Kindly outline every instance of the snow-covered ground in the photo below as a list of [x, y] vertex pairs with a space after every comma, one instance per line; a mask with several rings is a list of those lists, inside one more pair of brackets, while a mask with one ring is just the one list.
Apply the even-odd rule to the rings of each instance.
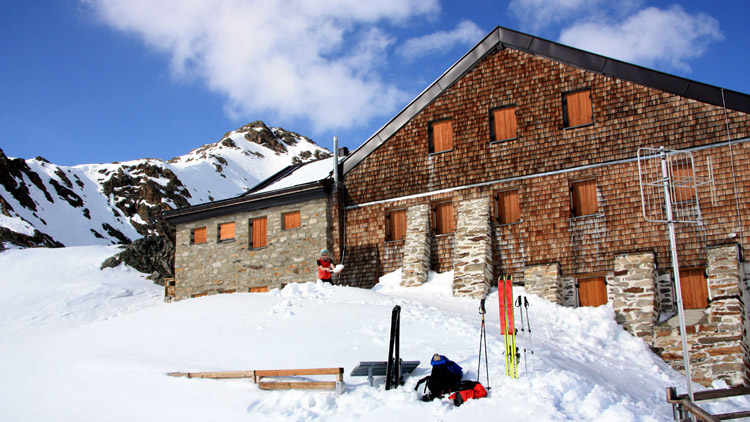
[[[481, 382], [491, 387], [488, 397], [455, 407], [447, 401], [421, 402], [413, 385], [430, 371], [429, 358], [436, 352], [447, 356], [464, 367], [465, 379], [476, 379], [481, 318], [477, 301], [450, 296], [450, 274], [435, 275], [424, 287], [406, 289], [399, 286], [400, 274], [389, 274], [372, 290], [327, 285], [317, 282], [294, 284], [266, 293], [219, 295], [167, 304], [162, 301], [162, 288], [144, 279], [143, 275], [123, 266], [99, 271], [101, 261], [117, 251], [114, 247], [88, 246], [57, 249], [12, 250], [0, 253], [0, 420], [7, 421], [340, 421], [669, 421], [672, 408], [665, 402], [665, 387], [676, 386], [684, 392], [684, 378], [651, 353], [642, 341], [631, 336], [615, 323], [610, 307], [565, 309], [528, 294], [534, 353], [527, 363], [520, 362], [520, 379], [509, 379], [505, 374], [496, 290], [488, 298], [486, 325], [490, 378], [487, 384], [482, 366]], [[209, 371], [338, 367], [345, 368], [346, 391], [341, 395], [318, 391], [263, 391], [250, 381], [176, 378], [165, 375], [174, 371]], [[382, 377], [370, 388], [366, 378], [348, 376], [358, 362], [387, 359], [391, 310], [396, 304], [401, 306], [401, 357], [423, 362], [402, 388], [385, 392]], [[712, 412], [726, 412], [750, 408], [750, 400], [741, 398], [715, 404]]]

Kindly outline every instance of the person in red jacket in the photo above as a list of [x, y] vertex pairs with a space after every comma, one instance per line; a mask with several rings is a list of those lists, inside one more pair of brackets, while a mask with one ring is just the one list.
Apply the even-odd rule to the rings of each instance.
[[327, 282], [332, 284], [331, 278], [334, 271], [334, 264], [332, 260], [329, 256], [327, 249], [323, 249], [321, 252], [321, 257], [317, 260], [318, 270], [318, 279], [322, 281]]

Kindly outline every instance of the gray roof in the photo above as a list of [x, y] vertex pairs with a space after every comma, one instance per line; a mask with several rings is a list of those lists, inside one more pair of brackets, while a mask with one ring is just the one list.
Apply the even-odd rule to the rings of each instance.
[[488, 54], [498, 49], [510, 48], [526, 52], [597, 73], [617, 78], [703, 102], [743, 112], [750, 113], [750, 95], [713, 86], [639, 66], [578, 49], [498, 26], [385, 125], [343, 161], [343, 173], [346, 174], [453, 84], [481, 61]]

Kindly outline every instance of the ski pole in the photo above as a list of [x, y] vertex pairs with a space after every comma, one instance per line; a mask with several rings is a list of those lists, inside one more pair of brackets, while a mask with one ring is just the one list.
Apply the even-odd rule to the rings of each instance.
[[482, 316], [482, 319], [480, 335], [479, 358], [477, 374], [477, 381], [478, 383], [481, 371], [481, 365], [482, 347], [484, 347], [485, 355], [485, 361], [487, 384], [487, 389], [490, 390], [489, 381], [488, 363], [487, 350], [486, 340], [485, 323], [485, 316], [486, 312], [485, 307], [485, 298], [480, 300], [480, 307], [479, 312]]
[[525, 373], [528, 374], [528, 368], [526, 351], [526, 347], [527, 341], [525, 335], [524, 321], [522, 305], [522, 296], [518, 296], [517, 300], [516, 300], [515, 304], [519, 309], [519, 313], [521, 321], [521, 327], [523, 347], [523, 352]]
[[529, 303], [526, 297], [524, 295], [524, 305], [526, 313], [526, 320], [529, 336], [529, 348], [531, 353], [532, 371], [532, 372], [535, 370], [534, 365], [534, 358], [533, 341], [531, 331], [530, 322], [530, 318], [528, 313]]

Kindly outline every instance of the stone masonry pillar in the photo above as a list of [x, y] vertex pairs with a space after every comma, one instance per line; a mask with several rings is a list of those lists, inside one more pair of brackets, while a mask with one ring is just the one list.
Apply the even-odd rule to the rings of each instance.
[[490, 197], [462, 201], [458, 204], [457, 221], [454, 244], [454, 273], [453, 292], [454, 296], [465, 296], [479, 298], [485, 297], [489, 290], [492, 271], [492, 256], [490, 232]]
[[642, 338], [648, 343], [652, 341], [654, 333], [653, 328], [658, 316], [656, 287], [655, 258], [653, 252], [641, 252], [643, 253], [621, 254], [616, 256], [614, 264], [614, 276], [608, 280], [608, 290], [609, 302], [613, 304], [616, 321], [632, 334]]
[[524, 271], [524, 280], [526, 292], [537, 295], [553, 303], [562, 304], [561, 283], [562, 283], [560, 270], [558, 262], [557, 263], [545, 264], [527, 266]]
[[403, 252], [403, 257], [402, 278], [401, 285], [408, 287], [422, 285], [427, 281], [430, 265], [431, 244], [430, 237], [430, 204], [413, 205], [407, 209], [406, 224], [406, 231]]

